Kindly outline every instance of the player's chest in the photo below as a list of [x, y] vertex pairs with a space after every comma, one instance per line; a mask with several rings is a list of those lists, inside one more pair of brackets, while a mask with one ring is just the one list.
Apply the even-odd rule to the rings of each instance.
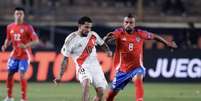
[[22, 27], [14, 27], [12, 28], [11, 28], [10, 32], [9, 32], [11, 36], [11, 38], [15, 41], [21, 41], [22, 39], [26, 39], [28, 36], [26, 28]]
[[86, 46], [88, 42], [88, 38], [86, 37], [77, 37], [76, 40], [75, 39], [73, 43], [75, 44], [72, 44], [73, 50], [76, 51], [82, 51]]
[[75, 40], [74, 41], [74, 46], [77, 48], [82, 47], [82, 48], [87, 46], [92, 47], [95, 45], [96, 45], [96, 37], [92, 36], [84, 37], [77, 36]]
[[121, 52], [125, 52], [134, 51], [134, 50], [143, 46], [143, 40], [138, 36], [131, 35], [127, 36], [121, 36], [121, 39], [120, 37], [118, 44], [119, 42], [119, 47]]
[[135, 45], [140, 45], [144, 42], [143, 41], [140, 36], [134, 35], [122, 35], [119, 40], [119, 43], [122, 45], [129, 45], [127, 44], [131, 43]]

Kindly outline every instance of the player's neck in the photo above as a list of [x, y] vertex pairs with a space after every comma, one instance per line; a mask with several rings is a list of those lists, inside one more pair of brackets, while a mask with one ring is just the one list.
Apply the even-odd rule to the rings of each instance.
[[133, 33], [133, 31], [129, 32], [126, 32], [130, 35], [134, 34]]
[[133, 35], [134, 31], [135, 30], [133, 30], [129, 32], [125, 30], [125, 32], [129, 35]]
[[87, 34], [85, 34], [80, 30], [78, 30], [78, 34], [82, 37], [87, 37]]
[[124, 30], [128, 35], [132, 35], [135, 31], [135, 28], [134, 28], [130, 31], [126, 31], [124, 28]]
[[15, 21], [15, 24], [23, 24], [25, 22], [23, 21]]

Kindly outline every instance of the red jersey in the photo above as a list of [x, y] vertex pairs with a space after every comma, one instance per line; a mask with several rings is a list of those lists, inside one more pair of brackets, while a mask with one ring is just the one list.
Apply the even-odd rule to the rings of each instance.
[[114, 66], [121, 71], [126, 72], [127, 72], [134, 69], [135, 68], [144, 66], [142, 61], [143, 57], [143, 46], [144, 40], [154, 39], [153, 38], [153, 34], [149, 32], [145, 31], [135, 28], [134, 27], [134, 32], [132, 34], [128, 34], [123, 28], [117, 28], [113, 33], [113, 34], [116, 39], [116, 49], [114, 55]]
[[19, 45], [22, 44], [26, 44], [30, 42], [31, 41], [38, 40], [38, 37], [35, 32], [32, 26], [26, 23], [20, 24], [12, 23], [7, 26], [7, 40], [12, 42], [12, 45], [13, 49], [11, 53], [11, 57], [18, 59], [30, 59], [31, 52], [31, 48], [30, 47], [25, 49], [19, 48]]

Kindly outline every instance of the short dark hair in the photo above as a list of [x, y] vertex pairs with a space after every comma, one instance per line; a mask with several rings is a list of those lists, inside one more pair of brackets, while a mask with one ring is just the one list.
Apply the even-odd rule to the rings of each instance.
[[84, 16], [82, 17], [78, 20], [78, 24], [85, 24], [85, 22], [87, 22], [92, 23], [92, 22], [91, 18], [87, 17], [88, 16]]
[[133, 17], [132, 13], [130, 13], [126, 16], [129, 18], [133, 18], [134, 16]]
[[19, 10], [24, 12], [25, 14], [25, 9], [22, 7], [15, 7], [14, 11], [18, 10], [19, 12]]

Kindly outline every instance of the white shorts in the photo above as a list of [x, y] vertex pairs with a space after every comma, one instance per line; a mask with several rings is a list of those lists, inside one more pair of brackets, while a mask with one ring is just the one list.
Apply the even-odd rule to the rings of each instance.
[[81, 68], [85, 68], [80, 70], [82, 72], [78, 73], [76, 74], [78, 74], [78, 78], [81, 84], [85, 79], [89, 79], [92, 84], [95, 88], [102, 87], [104, 89], [108, 88], [107, 87], [107, 85], [108, 85], [103, 72], [101, 66], [97, 64], [91, 64], [87, 66], [84, 66]]

